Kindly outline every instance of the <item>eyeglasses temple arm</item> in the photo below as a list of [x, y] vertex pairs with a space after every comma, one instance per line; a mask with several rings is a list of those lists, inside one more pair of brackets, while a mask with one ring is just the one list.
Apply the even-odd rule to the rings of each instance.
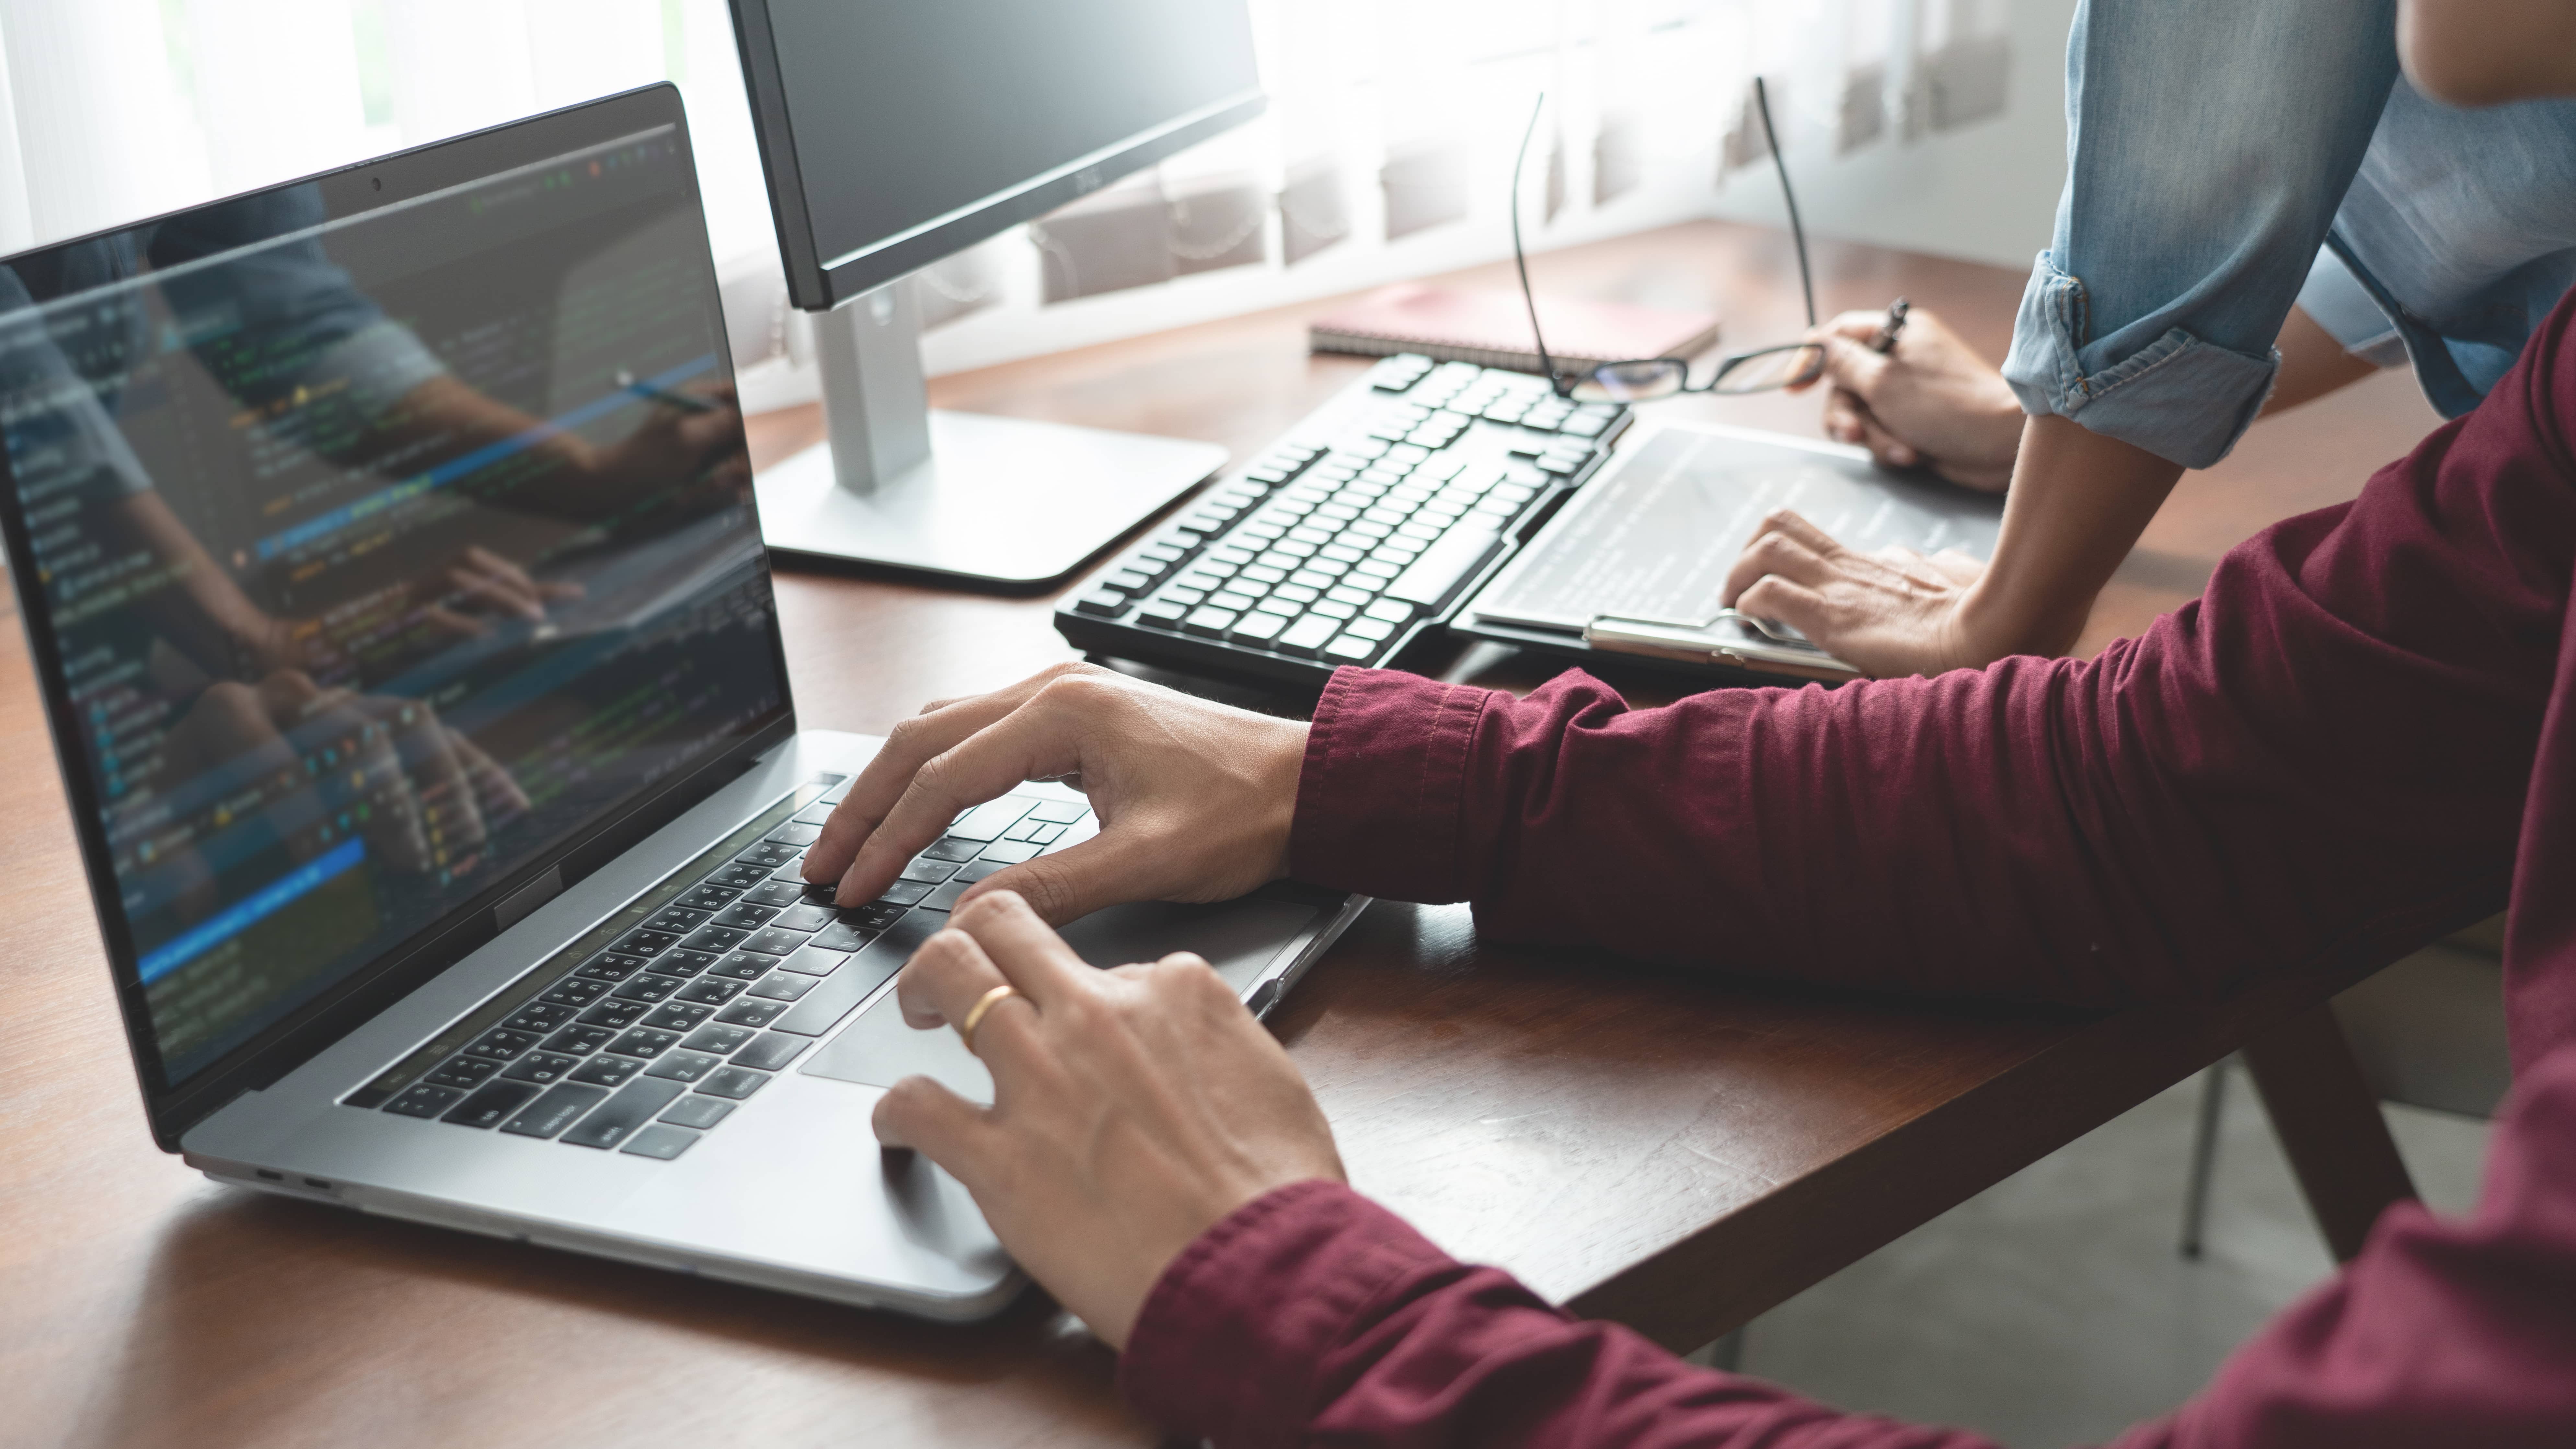
[[1808, 326], [1812, 329], [1818, 322], [1807, 247], [1799, 213], [1773, 125], [1764, 79], [1757, 75], [1753, 80], [1754, 93], [1768, 148], [1782, 189], [1800, 273]]
[[1567, 394], [1567, 385], [1560, 377], [1543, 339], [1527, 269], [1520, 222], [1522, 175], [1537, 125], [1547, 97], [1542, 91], [1535, 102], [1515, 163], [1508, 200], [1508, 208], [1514, 259], [1542, 371], [1552, 389], [1560, 396]]

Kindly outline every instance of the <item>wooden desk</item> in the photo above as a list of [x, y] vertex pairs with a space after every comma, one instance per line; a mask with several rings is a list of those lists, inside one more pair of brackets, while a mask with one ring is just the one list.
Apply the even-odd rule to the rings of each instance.
[[[57, 1446], [633, 1446], [1145, 1443], [1152, 1437], [1116, 1404], [1110, 1357], [1033, 1296], [993, 1324], [948, 1329], [217, 1188], [152, 1149], [138, 1108], [16, 631], [0, 644], [0, 819], [0, 1248], [0, 1444]], [[1382, 905], [1369, 913], [1275, 1021], [1329, 1111], [1354, 1179], [1462, 1255], [1503, 1263], [1580, 1311], [1622, 1317], [1679, 1349], [1701, 1344], [2147, 1096], [2325, 994], [2326, 983], [2281, 983], [2194, 1018], [2145, 1010], [2106, 1017], [1839, 999], [1655, 975], [1602, 959], [1539, 956], [1479, 946], [1463, 909]], [[1248, 453], [1361, 365], [1305, 356], [1299, 307], [954, 377], [934, 385], [940, 404], [1212, 438]], [[1041, 600], [997, 600], [856, 579], [785, 575], [779, 593], [803, 719], [814, 725], [880, 732], [925, 698], [994, 686], [1065, 655]], [[2227, 464], [2187, 480], [2095, 616], [2089, 648], [2194, 593], [2218, 552], [2276, 516], [2344, 498], [2433, 422], [2407, 378], [2391, 375], [2259, 429]], [[1571, 292], [1721, 306], [1737, 346], [1795, 332], [1794, 272], [1777, 236], [1711, 222], [1541, 258], [1541, 285]], [[1900, 291], [1950, 317], [1998, 356], [2021, 284], [2017, 274], [1863, 247], [1821, 245], [1819, 285], [1828, 309], [1880, 305]], [[1710, 415], [1808, 433], [1814, 403], [1780, 397], [1696, 404]], [[817, 432], [810, 414], [758, 419], [756, 446], [770, 456]], [[1518, 686], [1544, 673], [1478, 652], [1453, 671]]]

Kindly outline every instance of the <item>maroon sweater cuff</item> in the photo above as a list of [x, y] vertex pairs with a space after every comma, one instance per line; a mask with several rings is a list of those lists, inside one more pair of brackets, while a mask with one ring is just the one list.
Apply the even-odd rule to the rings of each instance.
[[1341, 1184], [1318, 1179], [1287, 1185], [1252, 1201], [1208, 1230], [1167, 1267], [1140, 1310], [1119, 1367], [1122, 1391], [1139, 1413], [1173, 1432], [1235, 1447], [1297, 1443], [1318, 1408], [1318, 1367], [1387, 1286], [1424, 1265], [1448, 1262], [1445, 1255], [1398, 1218]]
[[1471, 750], [1494, 693], [1397, 672], [1345, 667], [1334, 673], [1316, 707], [1303, 763], [1291, 839], [1291, 874], [1297, 879], [1336, 889], [1422, 902], [1452, 902], [1472, 895], [1471, 866], [1464, 853], [1465, 786]]

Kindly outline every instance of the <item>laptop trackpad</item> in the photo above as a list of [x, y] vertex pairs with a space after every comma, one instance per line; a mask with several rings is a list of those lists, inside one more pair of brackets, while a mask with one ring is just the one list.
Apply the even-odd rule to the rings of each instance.
[[[1310, 926], [1319, 912], [1314, 906], [1272, 900], [1240, 900], [1207, 907], [1143, 903], [1105, 908], [1069, 925], [1062, 934], [1079, 954], [1096, 965], [1151, 960], [1180, 950], [1194, 951], [1207, 959], [1239, 994], [1249, 989], [1278, 954]], [[928, 1075], [975, 1102], [990, 1103], [991, 1077], [948, 1028], [920, 1032], [905, 1025], [892, 992], [888, 992], [802, 1068], [806, 1074], [883, 1087], [914, 1074]]]

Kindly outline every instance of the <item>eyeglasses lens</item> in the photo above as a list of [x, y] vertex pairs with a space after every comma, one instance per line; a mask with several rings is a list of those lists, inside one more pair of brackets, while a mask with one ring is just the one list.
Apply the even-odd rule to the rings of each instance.
[[1676, 359], [1646, 359], [1603, 364], [1575, 383], [1573, 397], [1584, 402], [1636, 402], [1669, 396], [1681, 390], [1686, 376], [1686, 364]]
[[1748, 394], [1808, 383], [1821, 374], [1825, 359], [1825, 348], [1814, 344], [1800, 344], [1752, 353], [1733, 360], [1716, 376], [1711, 391], [1722, 394]]

